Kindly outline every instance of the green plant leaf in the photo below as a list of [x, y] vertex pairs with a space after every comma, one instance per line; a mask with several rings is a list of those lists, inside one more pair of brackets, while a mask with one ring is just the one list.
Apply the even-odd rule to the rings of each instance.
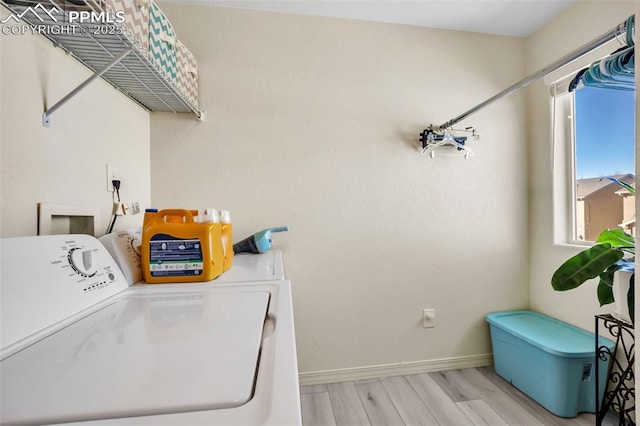
[[597, 290], [597, 294], [600, 305], [601, 306], [608, 304], [610, 304], [614, 302], [613, 288], [602, 280], [599, 283]]
[[635, 240], [634, 236], [629, 234], [619, 228], [617, 229], [608, 229], [601, 232], [596, 242], [597, 243], [606, 243], [610, 244], [613, 248], [620, 248], [633, 254], [635, 254]]
[[577, 254], [569, 259], [556, 270], [551, 280], [552, 287], [557, 291], [566, 291], [578, 287], [586, 281], [602, 274], [605, 270], [624, 256], [623, 252], [613, 247], [608, 243], [597, 244], [592, 247]]
[[611, 287], [613, 286], [614, 276], [617, 269], [616, 268], [617, 263], [609, 267], [603, 272], [599, 275], [601, 284], [603, 283]]
[[635, 188], [631, 185], [616, 178], [610, 177], [606, 177], [606, 179], [610, 180], [629, 191], [630, 193], [635, 195]]

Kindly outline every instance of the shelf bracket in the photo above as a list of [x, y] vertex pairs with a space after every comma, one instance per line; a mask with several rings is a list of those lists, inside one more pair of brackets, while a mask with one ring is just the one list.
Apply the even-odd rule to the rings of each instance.
[[96, 79], [100, 77], [110, 69], [124, 59], [128, 54], [132, 52], [132, 49], [127, 49], [101, 70], [95, 73], [74, 89], [54, 105], [45, 111], [44, 112], [42, 118], [44, 127], [48, 128], [50, 124], [50, 116], [52, 114], [69, 100], [81, 91], [88, 85]]

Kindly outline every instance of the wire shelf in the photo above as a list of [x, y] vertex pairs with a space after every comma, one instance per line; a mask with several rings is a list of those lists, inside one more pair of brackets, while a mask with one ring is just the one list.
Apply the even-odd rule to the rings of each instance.
[[[95, 73], [106, 67], [124, 52], [130, 49], [132, 51], [100, 76], [118, 90], [149, 111], [162, 111], [180, 113], [192, 113], [202, 120], [204, 112], [187, 100], [186, 96], [173, 84], [159, 66], [149, 59], [149, 52], [135, 39], [124, 25], [116, 23], [89, 25], [71, 23], [69, 12], [75, 10], [90, 10], [98, 13], [106, 10], [105, 5], [98, 0], [87, 0], [82, 6], [63, 0], [24, 1], [20, 0], [0, 0], [0, 4], [4, 5], [13, 15], [4, 25], [20, 25], [19, 19], [33, 27], [31, 31], [45, 36], [57, 46], [69, 53]], [[57, 13], [53, 16], [44, 10], [56, 7]], [[35, 10], [38, 4], [43, 5], [44, 9]]]

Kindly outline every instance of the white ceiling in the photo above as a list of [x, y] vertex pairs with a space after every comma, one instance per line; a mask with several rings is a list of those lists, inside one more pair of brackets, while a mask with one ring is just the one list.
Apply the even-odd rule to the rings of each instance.
[[[525, 37], [533, 33], [576, 0], [416, 0], [412, 1], [398, 0], [191, 0], [196, 2], [219, 6], [299, 14], [348, 18], [362, 20], [485, 33]], [[182, 0], [171, 0], [177, 2]]]

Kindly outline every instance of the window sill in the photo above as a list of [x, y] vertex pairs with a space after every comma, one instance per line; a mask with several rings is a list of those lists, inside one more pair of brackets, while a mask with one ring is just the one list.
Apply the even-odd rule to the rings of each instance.
[[554, 245], [557, 247], [566, 248], [583, 249], [591, 247], [595, 244], [595, 242], [581, 241], [569, 241], [571, 242], [557, 243]]

